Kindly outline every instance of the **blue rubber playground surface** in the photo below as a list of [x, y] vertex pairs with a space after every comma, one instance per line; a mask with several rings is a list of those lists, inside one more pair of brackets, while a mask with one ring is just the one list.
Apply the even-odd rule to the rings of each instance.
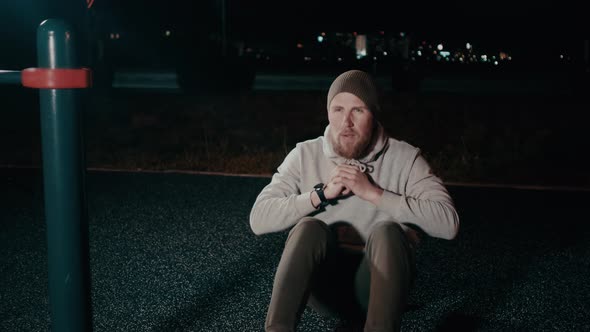
[[[262, 331], [274, 274], [287, 232], [259, 236], [253, 235], [248, 226], [249, 211], [257, 195], [270, 178], [162, 173], [92, 172], [87, 177], [93, 321], [94, 331]], [[403, 322], [403, 331], [590, 331], [590, 225], [587, 213], [590, 191], [549, 191], [448, 186], [460, 213], [462, 225], [458, 238], [452, 242], [426, 237], [418, 251], [418, 275]], [[48, 307], [47, 264], [41, 171], [37, 169], [0, 169], [0, 331], [48, 331], [50, 327]], [[323, 317], [307, 309], [302, 318], [299, 331], [332, 331], [339, 323], [336, 319]]]

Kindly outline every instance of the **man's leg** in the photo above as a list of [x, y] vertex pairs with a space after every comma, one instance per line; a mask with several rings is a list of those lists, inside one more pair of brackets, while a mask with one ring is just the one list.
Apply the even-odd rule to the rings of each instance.
[[370, 284], [368, 310], [364, 331], [399, 331], [401, 326], [401, 317], [405, 307], [414, 271], [412, 253], [403, 230], [398, 224], [391, 222], [378, 224], [367, 239], [365, 258], [367, 264], [361, 264], [361, 268], [368, 265], [370, 276]]
[[310, 280], [315, 269], [325, 258], [329, 240], [329, 230], [327, 225], [318, 219], [310, 218], [303, 218], [290, 232], [275, 276], [272, 294], [265, 325], [266, 331], [294, 331], [296, 323], [305, 306], [309, 292]]

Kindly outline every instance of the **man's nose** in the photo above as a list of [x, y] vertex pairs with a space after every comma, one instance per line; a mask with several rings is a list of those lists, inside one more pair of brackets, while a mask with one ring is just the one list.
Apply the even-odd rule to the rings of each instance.
[[344, 120], [344, 125], [347, 127], [352, 127], [353, 125], [352, 116], [352, 112], [347, 112], [349, 113], [345, 113]]

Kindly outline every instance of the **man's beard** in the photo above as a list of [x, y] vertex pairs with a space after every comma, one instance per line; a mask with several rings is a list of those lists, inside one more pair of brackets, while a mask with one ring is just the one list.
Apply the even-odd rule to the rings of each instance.
[[338, 134], [335, 138], [334, 135], [330, 135], [331, 142], [335, 153], [340, 156], [347, 159], [360, 159], [368, 153], [367, 149], [371, 141], [372, 135], [362, 136], [356, 136], [360, 138], [353, 143], [346, 144], [341, 144], [341, 139], [342, 137]]

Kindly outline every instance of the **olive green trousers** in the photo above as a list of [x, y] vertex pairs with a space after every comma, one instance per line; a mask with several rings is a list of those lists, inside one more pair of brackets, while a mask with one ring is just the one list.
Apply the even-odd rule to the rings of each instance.
[[413, 253], [409, 245], [403, 230], [398, 223], [386, 222], [376, 224], [367, 240], [363, 251], [345, 249], [339, 246], [335, 234], [325, 223], [318, 219], [306, 217], [296, 224], [289, 233], [275, 276], [272, 293], [265, 324], [266, 331], [272, 332], [295, 331], [297, 323], [307, 304], [321, 314], [336, 315], [345, 319], [359, 320], [364, 322], [364, 331], [400, 331], [401, 319], [415, 272]]

